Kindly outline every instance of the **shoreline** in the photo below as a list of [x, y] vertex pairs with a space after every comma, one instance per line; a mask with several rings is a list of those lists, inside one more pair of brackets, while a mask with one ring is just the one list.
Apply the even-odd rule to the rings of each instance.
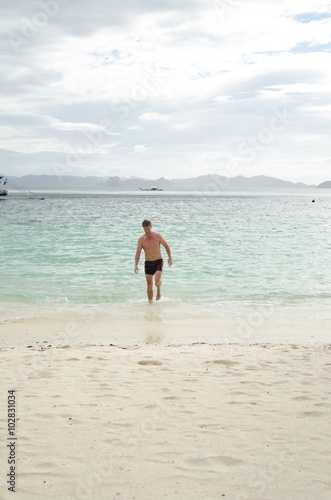
[[27, 343], [51, 341], [57, 345], [61, 343], [76, 345], [94, 343], [108, 343], [115, 344], [119, 343], [127, 345], [153, 343], [160, 345], [202, 343], [214, 343], [218, 344], [235, 343], [272, 343], [276, 344], [289, 343], [305, 344], [328, 343], [330, 339], [331, 320], [327, 319], [271, 318], [264, 318], [260, 321], [244, 317], [237, 320], [226, 318], [213, 323], [199, 323], [186, 321], [163, 321], [161, 316], [152, 314], [142, 319], [126, 319], [103, 317], [83, 317], [79, 315], [45, 317], [26, 319], [13, 319], [0, 322], [0, 346], [17, 345], [23, 345]]

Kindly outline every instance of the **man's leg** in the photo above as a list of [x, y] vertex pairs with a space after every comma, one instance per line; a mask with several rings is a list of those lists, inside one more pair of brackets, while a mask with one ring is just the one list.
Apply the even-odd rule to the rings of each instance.
[[159, 300], [161, 297], [161, 290], [160, 292], [162, 281], [161, 283], [162, 271], [156, 271], [155, 276], [155, 284], [157, 288], [157, 291], [156, 300]]
[[151, 275], [145, 274], [147, 283], [147, 294], [149, 302], [152, 302], [153, 300], [153, 275]]

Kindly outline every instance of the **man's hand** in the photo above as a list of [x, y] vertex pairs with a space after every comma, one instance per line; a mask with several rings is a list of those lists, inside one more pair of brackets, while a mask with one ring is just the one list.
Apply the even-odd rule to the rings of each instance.
[[172, 259], [171, 256], [168, 260], [168, 266], [172, 266]]
[[135, 266], [134, 272], [136, 273], [134, 274], [138, 274], [139, 270], [138, 272], [138, 266]]

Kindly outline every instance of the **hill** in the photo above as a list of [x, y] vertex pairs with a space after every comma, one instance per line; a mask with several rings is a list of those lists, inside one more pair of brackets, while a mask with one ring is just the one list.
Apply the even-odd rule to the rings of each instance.
[[317, 188], [331, 188], [331, 181], [326, 181], [322, 183], [317, 186]]
[[[229, 191], [249, 191], [275, 189], [296, 189], [312, 187], [302, 183], [294, 183], [275, 178], [262, 175], [260, 176], [249, 177], [239, 176], [232, 178], [215, 174], [209, 174], [192, 178], [178, 179], [174, 179], [168, 180], [163, 177], [151, 180], [147, 179], [132, 177], [128, 179], [122, 179], [118, 176], [106, 177], [91, 176], [87, 177], [73, 176], [39, 175], [27, 175], [20, 177], [8, 176], [8, 188], [19, 186], [32, 190], [49, 189], [65, 189], [114, 190], [131, 190], [136, 191], [140, 188], [149, 188], [153, 185], [168, 191], [201, 191], [206, 192]], [[317, 187], [331, 187], [331, 186], [322, 186], [329, 183], [324, 183]]]

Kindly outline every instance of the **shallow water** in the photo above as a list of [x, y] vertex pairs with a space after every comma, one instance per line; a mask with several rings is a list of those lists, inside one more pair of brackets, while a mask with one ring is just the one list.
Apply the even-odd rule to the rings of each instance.
[[144, 318], [146, 314], [146, 288], [143, 267], [144, 259], [141, 255], [139, 276], [134, 274], [134, 259], [138, 237], [142, 234], [141, 221], [145, 218], [152, 220], [154, 230], [161, 233], [171, 247], [174, 265], [168, 268], [166, 251], [161, 249], [165, 261], [162, 290], [163, 297], [155, 310], [161, 321], [189, 321], [202, 324], [262, 311], [264, 315], [275, 314], [283, 317], [320, 318], [330, 319], [331, 289], [331, 239], [330, 232], [331, 196], [326, 194], [313, 195], [317, 203], [312, 203], [311, 193], [286, 195], [266, 194], [234, 194], [207, 196], [191, 193], [112, 193], [100, 194], [48, 193], [45, 200], [30, 200], [21, 196], [10, 196], [0, 203], [1, 223], [1, 266], [2, 284], [0, 294], [1, 320], [61, 313], [122, 318]]

